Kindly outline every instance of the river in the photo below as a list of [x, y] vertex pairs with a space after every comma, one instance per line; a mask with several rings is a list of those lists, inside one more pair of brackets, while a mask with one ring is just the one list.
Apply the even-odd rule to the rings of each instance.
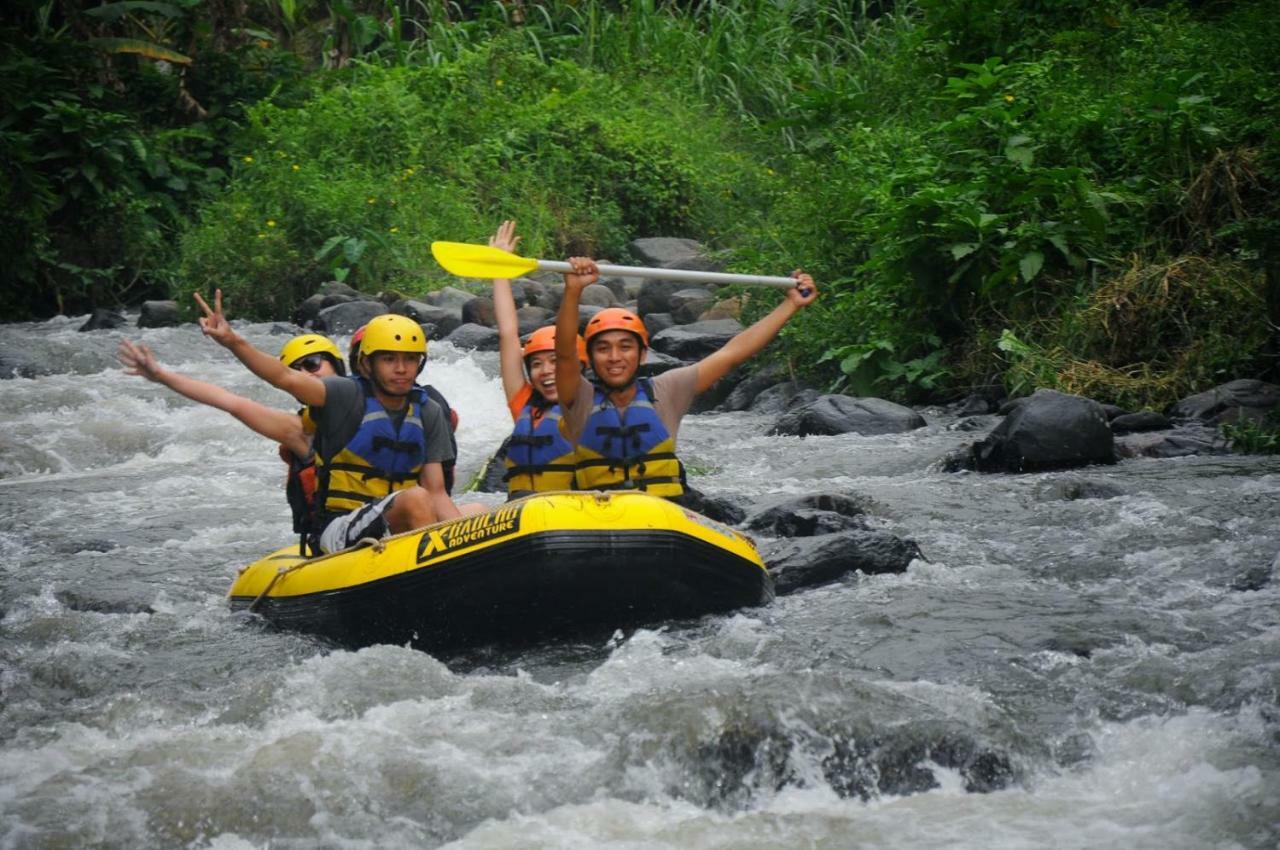
[[[690, 417], [680, 443], [703, 491], [756, 498], [816, 491], [854, 493], [874, 501], [876, 526], [916, 541], [926, 556], [901, 575], [857, 577], [779, 598], [769, 607], [518, 652], [481, 649], [446, 658], [392, 645], [345, 652], [230, 612], [224, 597], [237, 568], [291, 539], [275, 448], [230, 419], [121, 371], [113, 358], [121, 331], [77, 332], [85, 317], [0, 326], [0, 347], [49, 373], [0, 383], [0, 848], [780, 848], [1275, 848], [1280, 837], [1280, 588], [1280, 457], [1230, 456], [1129, 460], [1112, 467], [1023, 476], [941, 473], [933, 462], [979, 434], [949, 428], [955, 417], [926, 409], [927, 428], [894, 436], [763, 437], [770, 420], [747, 412]], [[466, 480], [509, 429], [494, 356], [432, 343], [427, 375], [460, 410], [460, 480]], [[283, 408], [289, 399], [257, 381], [193, 327], [129, 331], [153, 347], [165, 365]], [[274, 353], [288, 331], [264, 323], [241, 328], [254, 343]]]

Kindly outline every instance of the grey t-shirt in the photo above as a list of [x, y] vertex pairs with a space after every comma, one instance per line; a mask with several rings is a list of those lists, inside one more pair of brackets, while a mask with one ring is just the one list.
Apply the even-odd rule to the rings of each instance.
[[[655, 411], [669, 434], [675, 440], [681, 422], [697, 393], [697, 363], [666, 371], [650, 379], [653, 389]], [[584, 377], [580, 379], [579, 389], [571, 405], [566, 408], [562, 405], [561, 433], [575, 444], [583, 431], [593, 408], [595, 386]]]
[[[356, 434], [364, 415], [364, 394], [357, 380], [349, 377], [325, 377], [324, 381], [326, 393], [326, 402], [324, 407], [311, 407], [311, 415], [316, 424], [315, 446], [318, 456], [331, 457], [343, 448]], [[421, 405], [426, 445], [426, 462], [446, 462], [454, 459], [455, 455], [449, 436], [449, 426], [440, 404], [429, 398]], [[387, 411], [393, 418], [408, 411], [407, 404], [402, 411]]]

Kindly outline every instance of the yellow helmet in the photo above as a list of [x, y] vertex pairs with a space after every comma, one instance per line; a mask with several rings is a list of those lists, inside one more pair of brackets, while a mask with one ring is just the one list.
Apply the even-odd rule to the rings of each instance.
[[279, 354], [279, 359], [284, 365], [289, 366], [305, 356], [318, 353], [329, 355], [337, 366], [342, 363], [342, 357], [336, 345], [329, 339], [322, 335], [313, 333], [296, 336], [285, 343]]
[[385, 314], [376, 317], [367, 323], [360, 344], [360, 352], [362, 356], [369, 356], [381, 351], [417, 353], [425, 357], [427, 350], [426, 337], [421, 325], [406, 316], [391, 314]]

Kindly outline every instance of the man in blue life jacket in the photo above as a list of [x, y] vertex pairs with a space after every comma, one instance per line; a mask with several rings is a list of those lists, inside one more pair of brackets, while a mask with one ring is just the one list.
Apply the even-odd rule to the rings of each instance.
[[584, 333], [589, 361], [598, 381], [594, 385], [581, 374], [573, 351], [579, 319], [579, 301], [583, 289], [598, 279], [598, 267], [590, 258], [571, 257], [572, 273], [565, 273], [565, 290], [557, 320], [556, 376], [563, 434], [575, 444], [576, 484], [582, 490], [640, 490], [663, 497], [678, 497], [685, 494], [684, 472], [675, 452], [677, 431], [694, 398], [766, 346], [792, 316], [817, 298], [817, 288], [809, 274], [795, 271], [796, 284], [775, 309], [697, 363], [665, 372], [650, 379], [636, 379], [649, 345], [647, 330], [638, 315], [621, 308], [605, 308], [588, 321]]
[[401, 533], [462, 515], [446, 490], [442, 464], [454, 458], [443, 410], [415, 382], [426, 361], [426, 338], [421, 326], [404, 316], [382, 315], [368, 322], [361, 345], [360, 375], [319, 379], [304, 372], [291, 370], [277, 359], [254, 348], [231, 328], [223, 314], [220, 289], [212, 309], [197, 293], [196, 298], [206, 315], [199, 320], [204, 333], [233, 353], [254, 374], [308, 406], [316, 426], [314, 445], [318, 475], [316, 497], [321, 515], [318, 545], [325, 553], [351, 547], [361, 539]]

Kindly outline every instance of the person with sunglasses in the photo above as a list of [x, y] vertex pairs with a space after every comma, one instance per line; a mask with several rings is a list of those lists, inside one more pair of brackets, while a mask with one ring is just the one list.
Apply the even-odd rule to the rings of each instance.
[[[286, 493], [292, 512], [295, 532], [305, 536], [313, 516], [316, 479], [312, 442], [315, 426], [306, 407], [295, 414], [272, 408], [234, 393], [222, 387], [163, 368], [148, 345], [122, 340], [116, 355], [127, 373], [159, 384], [193, 401], [227, 412], [253, 431], [279, 444], [280, 457], [287, 464]], [[279, 354], [280, 361], [292, 370], [305, 372], [320, 378], [346, 375], [346, 369], [336, 345], [329, 339], [317, 334], [305, 334], [287, 341]]]
[[216, 290], [213, 308], [196, 292], [195, 297], [205, 315], [199, 319], [203, 333], [230, 351], [254, 374], [306, 405], [316, 426], [315, 445], [317, 475], [316, 508], [320, 519], [307, 543], [323, 552], [335, 552], [356, 544], [361, 539], [401, 533], [463, 515], [445, 489], [442, 462], [454, 459], [443, 411], [415, 382], [426, 360], [426, 339], [422, 327], [408, 317], [386, 314], [376, 317], [366, 325], [358, 374], [351, 377], [317, 377], [287, 368], [281, 361], [260, 351], [233, 330], [224, 315], [221, 290]]

